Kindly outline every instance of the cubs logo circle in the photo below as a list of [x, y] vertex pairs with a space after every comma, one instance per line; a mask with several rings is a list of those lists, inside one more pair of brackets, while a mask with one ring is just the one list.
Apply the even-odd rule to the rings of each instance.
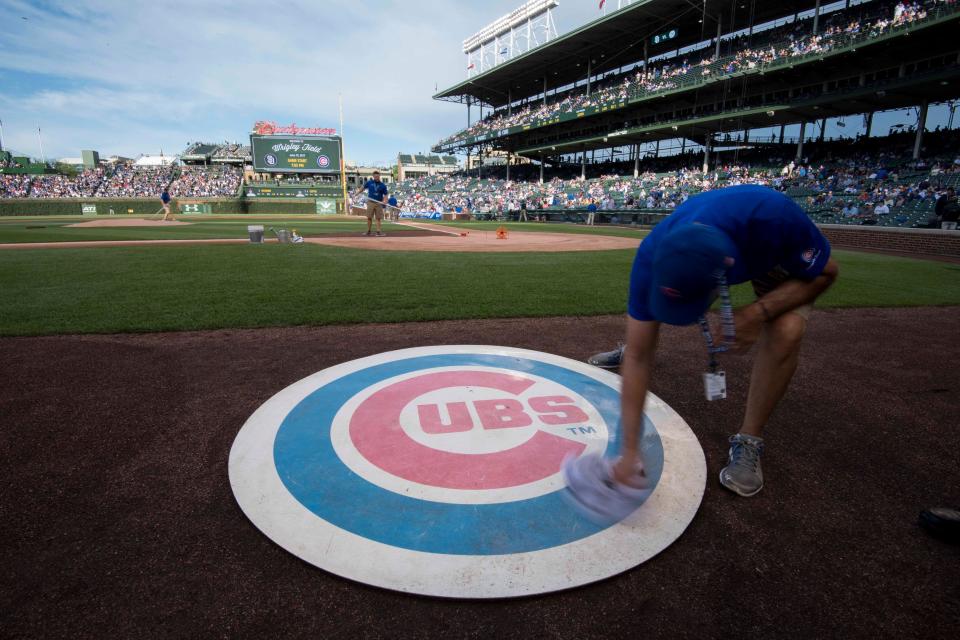
[[266, 154], [264, 157], [264, 161], [266, 165], [271, 166], [275, 166], [278, 161], [276, 156], [272, 154]]
[[371, 585], [426, 595], [475, 598], [518, 596], [563, 589], [603, 579], [639, 565], [676, 540], [696, 514], [705, 485], [705, 462], [701, 446], [683, 420], [656, 396], [648, 395], [642, 444], [647, 474], [654, 488], [646, 502], [622, 522], [600, 527], [569, 507], [560, 470], [564, 458], [592, 453], [617, 455], [620, 377], [577, 361], [529, 350], [483, 346], [442, 346], [389, 352], [334, 366], [287, 387], [261, 406], [239, 431], [229, 457], [230, 484], [241, 508], [256, 526], [280, 546], [324, 570]]
[[318, 156], [316, 161], [318, 166], [321, 168], [325, 168], [329, 166], [330, 162], [329, 157], [323, 155]]

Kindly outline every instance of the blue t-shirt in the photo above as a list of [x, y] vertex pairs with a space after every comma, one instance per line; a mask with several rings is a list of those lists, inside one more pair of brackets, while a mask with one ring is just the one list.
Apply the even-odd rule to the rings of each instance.
[[397, 200], [395, 197], [391, 196], [388, 201], [388, 204], [393, 207], [397, 207]]
[[370, 179], [365, 183], [364, 187], [367, 191], [368, 199], [375, 200], [383, 203], [383, 201], [388, 192], [386, 185], [382, 181], [380, 182]]
[[171, 199], [168, 192], [164, 191], [161, 195], [161, 201], [164, 203], [169, 203]]
[[651, 231], [638, 248], [632, 268], [627, 312], [634, 320], [649, 321], [655, 319], [648, 311], [652, 261], [659, 240], [677, 225], [700, 223], [717, 228], [728, 236], [735, 247], [734, 264], [727, 273], [727, 283], [736, 284], [763, 277], [779, 266], [796, 279], [811, 280], [820, 275], [830, 256], [830, 244], [805, 212], [791, 199], [769, 188], [755, 185], [742, 185], [706, 192], [690, 198]]

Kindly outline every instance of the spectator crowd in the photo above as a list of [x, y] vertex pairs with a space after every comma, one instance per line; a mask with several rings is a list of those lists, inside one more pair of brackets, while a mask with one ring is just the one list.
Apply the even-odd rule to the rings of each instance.
[[101, 184], [94, 195], [98, 197], [131, 197], [135, 198], [156, 197], [169, 185], [173, 176], [174, 167], [169, 166], [154, 168], [139, 168], [133, 165], [119, 165], [111, 176]]
[[65, 198], [89, 196], [96, 193], [105, 176], [105, 169], [87, 169], [73, 177], [59, 174], [49, 174], [33, 176], [30, 182], [28, 197], [35, 198]]
[[231, 166], [225, 166], [213, 169], [204, 167], [183, 167], [179, 174], [169, 187], [169, 192], [172, 197], [229, 197], [237, 195], [242, 179], [242, 172], [240, 168]]
[[696, 193], [727, 186], [750, 184], [766, 185], [790, 195], [818, 221], [889, 225], [926, 224], [936, 209], [938, 214], [955, 197], [950, 188], [960, 185], [960, 157], [955, 132], [945, 132], [939, 137], [948, 144], [931, 159], [912, 161], [908, 149], [868, 151], [854, 144], [844, 153], [833, 153], [818, 160], [804, 159], [799, 162], [776, 157], [758, 157], [770, 151], [758, 150], [752, 158], [743, 157], [724, 162], [705, 174], [700, 167], [689, 166], [690, 157], [662, 158], [656, 161], [659, 171], [648, 170], [636, 176], [610, 173], [587, 179], [554, 177], [544, 182], [492, 178], [483, 180], [470, 176], [428, 177], [398, 182], [392, 190], [404, 212], [469, 212], [482, 217], [495, 217], [523, 211], [585, 210], [591, 204], [599, 210], [639, 210], [668, 212]]
[[15, 198], [19, 198], [26, 197], [29, 191], [32, 176], [16, 174], [0, 174], [0, 197]]
[[545, 104], [540, 102], [515, 109], [497, 111], [464, 130], [442, 140], [440, 145], [513, 127], [535, 125], [567, 113], [639, 98], [685, 85], [753, 69], [763, 68], [788, 60], [812, 54], [822, 54], [858, 39], [877, 37], [903, 25], [925, 19], [928, 14], [928, 7], [940, 4], [954, 4], [956, 0], [927, 0], [923, 2], [873, 2], [827, 15], [817, 34], [812, 34], [810, 18], [755, 34], [749, 38], [743, 36], [725, 41], [725, 47], [731, 51], [730, 55], [716, 57], [712, 47], [701, 50], [699, 60], [692, 54], [660, 61], [646, 70], [639, 68], [620, 75], [612, 75], [592, 85], [588, 91], [583, 88], [575, 88]]
[[125, 164], [110, 168], [88, 169], [74, 175], [60, 174], [27, 175], [13, 174], [0, 174], [0, 198], [78, 198], [91, 197], [156, 198], [167, 187], [172, 197], [232, 197], [237, 195], [242, 179], [241, 168], [231, 166], [213, 167], [177, 167], [144, 168]]

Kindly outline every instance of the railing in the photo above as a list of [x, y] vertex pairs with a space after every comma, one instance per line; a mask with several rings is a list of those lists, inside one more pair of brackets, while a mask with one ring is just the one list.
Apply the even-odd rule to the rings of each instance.
[[[630, 128], [610, 133], [597, 134], [574, 140], [567, 140], [562, 143], [568, 146], [574, 143], [579, 144], [608, 138], [612, 139], [624, 135], [660, 130], [669, 126], [679, 126], [711, 120], [720, 117], [727, 119], [732, 119], [769, 111], [779, 111], [792, 106], [814, 103], [824, 95], [818, 93], [819, 97], [804, 96], [791, 103], [773, 103], [753, 104], [741, 108], [707, 112], [669, 119], [650, 119]], [[943, 68], [936, 69], [913, 74], [908, 78], [894, 78], [878, 81], [866, 87], [850, 86], [830, 91], [828, 95], [838, 99], [846, 95], [890, 89], [907, 82], [912, 82], [924, 77], [943, 78], [945, 72]], [[534, 141], [535, 146], [517, 150], [519, 154], [531, 153], [557, 145], [557, 142], [546, 142]]]
[[[723, 57], [706, 64], [693, 64], [682, 74], [665, 78], [656, 78], [653, 82], [672, 85], [650, 89], [632, 82], [626, 89], [626, 96], [622, 98], [623, 85], [615, 89], [617, 96], [587, 107], [581, 105], [571, 108], [561, 107], [546, 117], [528, 122], [515, 124], [501, 129], [492, 123], [485, 132], [478, 132], [473, 135], [464, 135], [469, 129], [463, 131], [437, 145], [436, 150], [440, 151], [486, 139], [501, 137], [556, 123], [559, 117], [589, 108], [593, 114], [623, 105], [677, 92], [702, 87], [724, 79], [750, 74], [763, 74], [840, 53], [869, 41], [874, 42], [894, 37], [928, 25], [960, 13], [960, 5], [937, 2], [927, 8], [926, 17], [880, 28], [877, 22], [865, 26], [857, 33], [842, 32], [832, 36], [809, 35], [797, 40], [786, 39], [750, 51], [750, 58], [744, 59], [741, 52]], [[781, 56], [783, 49], [808, 48], [817, 37], [816, 49], [793, 55]], [[769, 61], [762, 60], [772, 49], [776, 58]]]

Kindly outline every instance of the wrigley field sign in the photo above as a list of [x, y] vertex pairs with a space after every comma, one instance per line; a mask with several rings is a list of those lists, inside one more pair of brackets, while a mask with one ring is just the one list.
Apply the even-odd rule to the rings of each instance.
[[312, 136], [266, 135], [251, 134], [251, 152], [253, 159], [254, 170], [258, 172], [329, 174], [336, 174], [340, 172], [341, 138], [337, 136]]

